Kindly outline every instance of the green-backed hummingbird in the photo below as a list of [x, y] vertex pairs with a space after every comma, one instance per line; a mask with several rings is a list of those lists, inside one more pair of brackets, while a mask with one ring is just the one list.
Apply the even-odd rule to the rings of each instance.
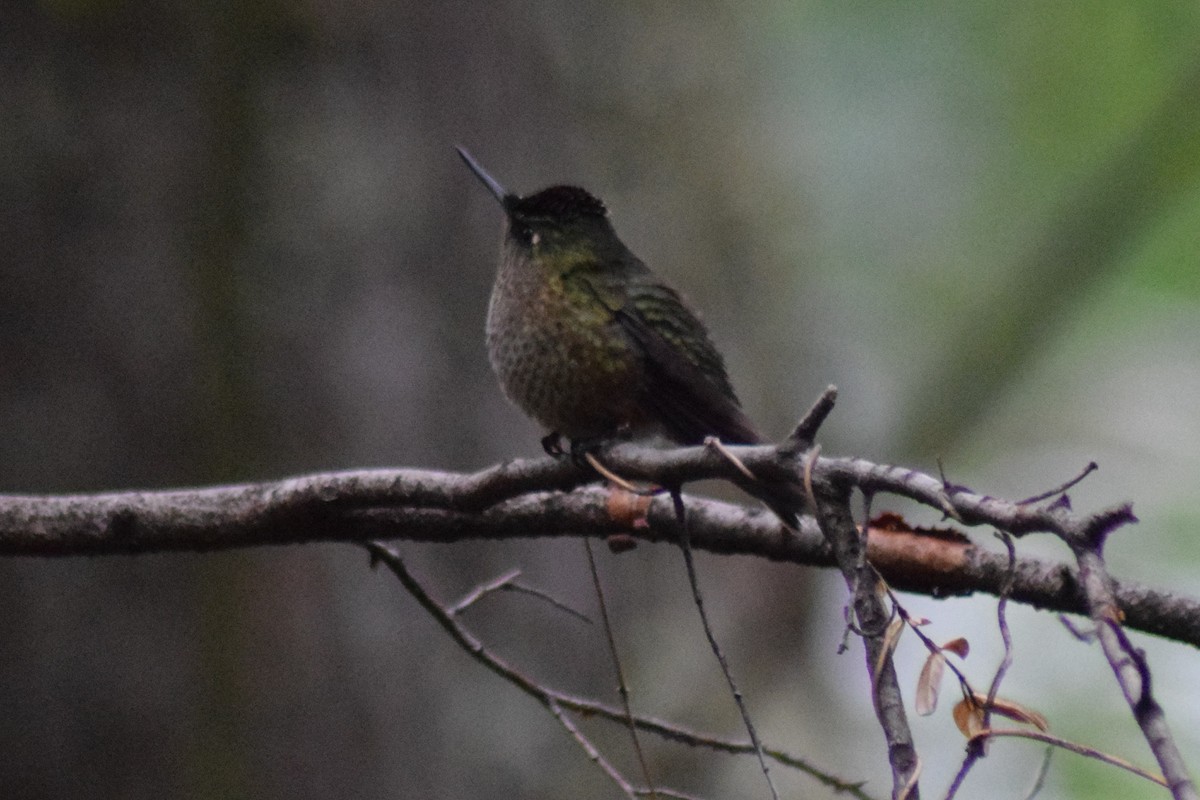
[[[502, 205], [508, 224], [487, 315], [486, 336], [489, 358], [505, 395], [549, 432], [544, 445], [565, 437], [575, 445], [619, 437], [659, 433], [682, 445], [696, 445], [713, 435], [726, 444], [751, 444], [765, 441], [742, 410], [720, 354], [698, 316], [675, 290], [665, 284], [618, 238], [602, 202], [580, 187], [557, 185], [523, 197], [506, 190], [461, 146], [459, 156]], [[768, 504], [785, 523], [794, 528], [802, 502], [797, 486], [738, 481], [739, 485]]]

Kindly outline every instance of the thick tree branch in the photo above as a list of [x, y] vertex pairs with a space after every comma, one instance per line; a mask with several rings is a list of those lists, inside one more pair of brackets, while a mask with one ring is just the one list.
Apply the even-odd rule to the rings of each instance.
[[[212, 550], [325, 541], [362, 542], [380, 537], [435, 542], [485, 538], [608, 534], [621, 531], [647, 541], [677, 541], [678, 531], [668, 498], [656, 498], [648, 508], [650, 526], [634, 528], [616, 517], [608, 505], [613, 493], [597, 487], [562, 495], [592, 477], [570, 463], [547, 458], [517, 461], [469, 474], [403, 469], [320, 473], [278, 481], [198, 489], [70, 495], [0, 495], [0, 555], [65, 556]], [[894, 588], [932, 595], [1000, 594], [1007, 568], [1007, 556], [976, 545], [913, 533], [871, 532], [869, 558]], [[833, 558], [812, 518], [804, 517], [800, 533], [787, 534], [770, 513], [688, 496], [688, 511], [694, 547], [720, 553], [756, 555], [774, 560], [828, 567]], [[940, 481], [922, 473], [858, 460], [820, 458], [814, 466], [816, 480], [824, 476], [921, 499], [941, 508], [941, 496], [947, 497], [962, 519], [1025, 531], [1061, 528], [1063, 511], [1023, 506], [962, 491], [945, 492]], [[1135, 583], [1114, 582], [1114, 594], [1127, 626], [1200, 647], [1200, 600]], [[1053, 611], [1088, 615], [1074, 565], [1019, 557], [1011, 597], [1014, 601]], [[630, 477], [646, 477], [658, 469], [692, 479], [730, 474], [734, 469], [723, 457], [703, 447], [663, 452], [623, 444], [605, 454], [606, 463]], [[778, 466], [773, 447], [730, 447], [761, 475]]]
[[[592, 477], [568, 462], [538, 459], [517, 461], [468, 474], [405, 469], [321, 473], [272, 482], [197, 489], [69, 495], [0, 495], [0, 555], [66, 556], [223, 549], [321, 541], [361, 541], [384, 537], [440, 542], [479, 538], [606, 534], [621, 530], [648, 541], [673, 540], [678, 534], [668, 500], [656, 499], [649, 507], [651, 526], [627, 530], [608, 509], [609, 491], [598, 489], [559, 495]], [[893, 587], [938, 596], [1000, 592], [1007, 569], [1006, 557], [975, 545], [911, 533], [872, 532], [870, 559]], [[940, 481], [922, 473], [858, 460], [820, 458], [814, 475], [915, 498], [941, 509], [944, 497], [964, 521], [1024, 532], [1062, 529], [1065, 510], [1021, 505], [960, 490], [946, 491]], [[715, 552], [753, 554], [772, 559], [819, 566], [831, 566], [832, 558], [813, 520], [806, 517], [798, 534], [786, 535], [771, 515], [727, 504], [687, 498], [695, 546]], [[1200, 647], [1200, 600], [1129, 582], [1116, 582], [1113, 589], [1127, 626]], [[734, 468], [719, 455], [705, 448], [660, 451], [624, 445], [605, 454], [606, 462], [630, 477], [649, 477], [658, 470], [671, 477], [693, 479], [731, 474]], [[1019, 558], [1011, 599], [1047, 610], [1087, 614], [1074, 566], [1037, 559]], [[772, 447], [731, 447], [757, 472], [779, 467]]]

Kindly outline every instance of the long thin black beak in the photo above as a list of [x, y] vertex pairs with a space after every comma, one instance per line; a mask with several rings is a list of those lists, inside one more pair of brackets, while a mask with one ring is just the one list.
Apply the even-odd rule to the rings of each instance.
[[470, 154], [467, 150], [460, 146], [455, 147], [463, 161], [504, 207], [507, 209], [510, 201], [515, 198], [500, 185]]

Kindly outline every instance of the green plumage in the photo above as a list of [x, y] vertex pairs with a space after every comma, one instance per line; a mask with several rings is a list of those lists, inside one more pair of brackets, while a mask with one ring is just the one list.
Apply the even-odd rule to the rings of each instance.
[[[711, 435], [731, 444], [759, 443], [762, 439], [742, 411], [721, 356], [700, 319], [674, 290], [664, 284], [618, 239], [602, 203], [581, 188], [557, 185], [523, 198], [507, 192], [460, 148], [464, 160], [504, 206], [508, 222], [487, 319], [487, 345], [490, 360], [506, 396], [549, 431], [575, 441], [590, 441], [625, 434], [660, 433], [681, 444], [698, 444]], [[785, 503], [774, 497], [767, 500], [786, 522], [794, 525], [794, 499], [788, 491]]]

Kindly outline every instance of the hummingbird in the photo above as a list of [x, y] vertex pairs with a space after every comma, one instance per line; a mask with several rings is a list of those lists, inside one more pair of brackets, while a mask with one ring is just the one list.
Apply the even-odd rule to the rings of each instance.
[[[701, 445], [710, 435], [727, 444], [756, 444], [766, 441], [742, 409], [720, 353], [700, 318], [678, 292], [659, 279], [618, 237], [602, 201], [580, 187], [559, 184], [522, 197], [506, 190], [461, 146], [459, 156], [502, 206], [508, 222], [487, 314], [486, 340], [489, 359], [505, 396], [550, 433], [541, 441], [547, 452], [558, 455], [561, 437], [570, 440], [572, 451], [613, 439], [660, 435], [680, 445]], [[738, 479], [736, 484], [763, 501], [793, 530], [803, 501], [798, 486]]]

